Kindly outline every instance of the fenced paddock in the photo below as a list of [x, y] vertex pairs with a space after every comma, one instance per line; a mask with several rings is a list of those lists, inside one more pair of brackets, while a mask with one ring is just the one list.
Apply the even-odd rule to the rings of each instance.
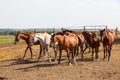
[[[10, 44], [11, 45], [0, 46], [0, 80], [120, 80], [120, 54], [119, 56], [120, 48], [120, 40], [118, 40], [113, 46], [111, 57], [110, 61], [108, 62], [107, 60], [103, 60], [103, 48], [101, 44], [99, 52], [99, 57], [97, 61], [96, 60], [92, 61], [91, 58], [91, 53], [88, 53], [88, 50], [86, 51], [83, 59], [81, 59], [81, 55], [79, 54], [77, 58], [77, 63], [70, 66], [68, 64], [68, 60], [65, 52], [63, 52], [63, 54], [61, 58], [61, 64], [57, 65], [57, 64], [58, 63], [53, 61], [54, 57], [54, 52], [52, 48], [51, 47], [52, 58], [52, 62], [50, 63], [48, 62], [48, 58], [46, 55], [46, 59], [44, 62], [38, 61], [37, 60], [39, 53], [39, 46], [32, 46], [33, 53], [33, 57], [34, 58], [30, 59], [30, 51], [28, 50], [27, 54], [25, 59], [22, 59], [23, 55], [24, 55], [24, 51], [26, 47], [26, 44], [21, 44], [21, 43], [16, 45]], [[3, 36], [0, 40], [2, 39], [2, 40], [6, 37], [7, 41], [7, 43], [15, 41], [14, 40], [14, 36], [8, 35], [7, 35], [8, 37], [4, 36], [3, 34]], [[9, 40], [10, 39], [12, 40]], [[2, 43], [3, 45], [3, 42]]]
[[14, 41], [14, 36], [12, 35], [0, 35], [0, 44], [7, 44], [15, 42]]
[[[98, 25], [96, 26], [77, 26], [78, 28], [76, 29], [72, 29], [73, 31], [80, 32], [87, 30], [87, 31], [91, 31], [96, 32], [97, 35], [99, 35], [99, 30], [101, 29], [110, 28], [105, 25]], [[15, 39], [14, 35], [0, 35], [0, 45], [3, 44], [9, 44], [14, 42], [14, 37]], [[43, 32], [44, 31], [49, 33], [54, 32], [58, 32], [62, 30], [60, 29], [51, 28], [49, 29], [31, 29], [21, 31], [23, 32], [27, 32], [31, 31], [36, 32], [41, 32], [42, 31]], [[118, 27], [115, 27], [114, 30], [118, 31]], [[20, 31], [15, 31], [15, 30], [12, 32], [22, 32]], [[76, 27], [76, 26], [71, 27], [73, 28]], [[68, 27], [68, 29], [69, 29], [69, 28]], [[22, 41], [22, 40], [21, 39], [21, 41]]]

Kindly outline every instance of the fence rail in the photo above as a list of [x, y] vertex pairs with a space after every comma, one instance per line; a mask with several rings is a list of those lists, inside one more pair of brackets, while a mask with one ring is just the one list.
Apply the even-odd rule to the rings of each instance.
[[[83, 27], [81, 27], [80, 28], [78, 27], [78, 29], [75, 29], [75, 31], [79, 31], [81, 32], [85, 30], [92, 31], [96, 32], [96, 34], [98, 34], [99, 35], [99, 31], [100, 29], [108, 28], [106, 25], [99, 25], [99, 26], [83, 26]], [[13, 43], [14, 42], [14, 36], [13, 35], [0, 35], [0, 46], [1, 44], [9, 44], [9, 43]], [[55, 31], [55, 32], [61, 31], [60, 29], [55, 29], [55, 28], [49, 30], [45, 30], [46, 32], [54, 32]], [[33, 29], [34, 32], [37, 32], [37, 29]], [[118, 27], [115, 28], [116, 31], [118, 31]], [[40, 31], [38, 31], [39, 33]], [[28, 31], [29, 31], [29, 30]], [[43, 30], [44, 31], [44, 30]], [[17, 31], [16, 32], [17, 32]]]
[[0, 44], [4, 44], [13, 43], [14, 41], [14, 36], [10, 35], [0, 35]]

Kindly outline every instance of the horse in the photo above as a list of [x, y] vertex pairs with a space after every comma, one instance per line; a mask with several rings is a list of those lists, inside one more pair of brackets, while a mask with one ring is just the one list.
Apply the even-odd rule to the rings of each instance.
[[69, 65], [71, 65], [70, 54], [71, 52], [72, 54], [72, 58], [74, 61], [75, 64], [76, 62], [75, 58], [76, 54], [76, 50], [78, 46], [78, 37], [76, 35], [72, 34], [68, 35], [64, 35], [63, 33], [55, 33], [57, 34], [53, 34], [51, 38], [51, 44], [57, 45], [59, 50], [59, 59], [58, 64], [60, 64], [62, 52], [62, 50], [65, 50], [67, 52], [67, 56], [69, 61]]
[[[26, 55], [28, 49], [29, 49], [31, 54], [31, 59], [33, 55], [31, 45], [29, 45], [30, 43], [30, 39], [31, 35], [36, 34], [33, 32], [28, 32], [24, 33], [25, 32], [21, 33], [17, 33], [15, 36], [14, 44], [17, 44], [15, 43], [19, 42], [20, 39], [26, 40], [25, 41], [27, 45], [26, 50], [25, 48], [25, 52], [23, 58], [23, 60]], [[36, 42], [35, 45], [38, 45], [39, 43], [40, 42]]]
[[89, 47], [89, 51], [90, 53], [90, 48], [92, 45], [93, 38], [97, 36], [96, 35], [94, 32], [90, 31], [83, 31], [82, 33], [87, 43], [87, 45], [83, 52]]
[[96, 61], [98, 59], [98, 55], [100, 44], [100, 38], [97, 36], [93, 38], [92, 47], [91, 45], [92, 49], [92, 61], [93, 59], [94, 51], [96, 55], [95, 54]]
[[107, 57], [109, 62], [111, 55], [112, 46], [115, 41], [116, 32], [110, 29], [102, 29], [104, 30], [100, 30], [100, 37], [103, 44], [104, 56], [103, 60], [105, 60]]
[[[87, 46], [86, 41], [82, 33], [81, 32], [77, 32], [63, 28], [61, 29], [63, 33], [63, 34], [67, 34], [67, 35], [71, 33], [75, 34], [78, 38], [79, 40], [79, 44], [81, 51], [81, 55], [83, 58], [83, 48]], [[78, 54], [80, 52], [77, 52], [77, 56]], [[78, 50], [77, 49], [77, 51], [78, 51]]]
[[30, 45], [32, 45], [38, 41], [39, 41], [40, 49], [38, 60], [42, 57], [42, 62], [44, 60], [43, 56], [44, 58], [46, 54], [46, 51], [49, 57], [49, 62], [51, 62], [51, 58], [50, 49], [50, 45], [51, 35], [45, 32], [40, 32], [42, 33], [37, 33], [33, 35], [31, 36], [33, 36], [31, 40], [30, 38], [31, 42], [30, 40]]

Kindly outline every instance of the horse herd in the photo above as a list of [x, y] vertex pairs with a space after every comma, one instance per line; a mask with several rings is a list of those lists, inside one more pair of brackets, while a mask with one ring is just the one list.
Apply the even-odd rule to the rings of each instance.
[[[107, 29], [99, 30], [100, 32], [100, 37], [96, 35], [97, 34], [91, 31], [76, 32], [68, 29], [62, 28], [62, 32], [55, 33], [51, 34], [45, 33], [47, 32], [36, 33], [32, 32], [22, 33], [18, 33], [15, 35], [15, 39], [14, 44], [15, 44], [21, 39], [25, 40], [25, 41], [27, 45], [23, 58], [26, 56], [26, 53], [28, 49], [30, 49], [31, 57], [31, 59], [33, 54], [31, 46], [34, 45], [40, 45], [40, 50], [38, 60], [41, 59], [43, 61], [47, 52], [48, 56], [49, 56], [49, 62], [51, 62], [51, 56], [50, 47], [54, 47], [53, 48], [55, 55], [55, 62], [57, 59], [58, 52], [59, 54], [58, 64], [60, 64], [62, 53], [63, 49], [64, 50], [66, 51], [70, 66], [72, 62], [75, 63], [76, 63], [76, 58], [80, 53], [83, 60], [83, 55], [85, 51], [87, 48], [91, 48], [92, 50], [92, 59], [93, 61], [94, 52], [95, 54], [96, 61], [98, 59], [98, 55], [100, 44], [101, 41], [103, 44], [104, 60], [106, 59], [110, 60], [112, 46], [115, 41], [116, 32], [110, 29]], [[71, 54], [71, 58], [70, 56]]]

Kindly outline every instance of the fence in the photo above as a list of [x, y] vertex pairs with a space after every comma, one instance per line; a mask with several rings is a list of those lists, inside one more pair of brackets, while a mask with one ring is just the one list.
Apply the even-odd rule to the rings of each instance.
[[[99, 31], [100, 29], [109, 28], [105, 25], [99, 25], [97, 26], [85, 26], [79, 27], [76, 29], [71, 29], [75, 31], [80, 31], [81, 32], [85, 30], [97, 32], [95, 33], [99, 35]], [[14, 41], [14, 36], [12, 35], [0, 35], [0, 45], [3, 44], [13, 43]], [[26, 32], [30, 31], [39, 32], [44, 31], [49, 33], [52, 32], [57, 32], [62, 30], [60, 29], [50, 28], [52, 29], [40, 29], [42, 31], [39, 31], [39, 29], [32, 29], [22, 31], [22, 32], [26, 31], [24, 32], [28, 31]], [[118, 27], [116, 27], [115, 30], [118, 31]], [[16, 32], [17, 32], [17, 31], [16, 30]]]
[[10, 35], [1, 35], [0, 38], [0, 44], [4, 44], [13, 43], [14, 41], [14, 36]]

